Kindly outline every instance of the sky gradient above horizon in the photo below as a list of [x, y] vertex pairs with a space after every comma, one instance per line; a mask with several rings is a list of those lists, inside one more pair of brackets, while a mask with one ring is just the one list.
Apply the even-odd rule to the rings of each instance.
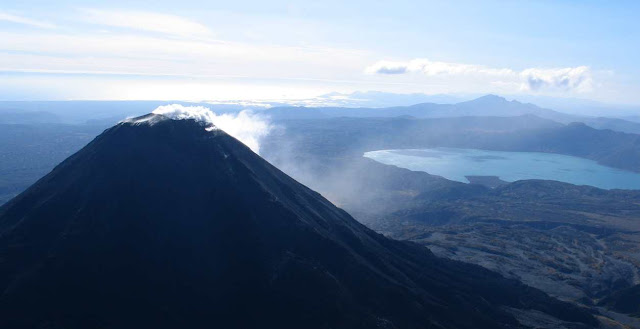
[[640, 22], [637, 18], [640, 3], [629, 1], [485, 1], [405, 1], [383, 2], [359, 1], [346, 2], [260, 1], [138, 1], [134, 4], [126, 1], [41, 1], [9, 2], [0, 2], [0, 100], [59, 100], [72, 99], [275, 100], [307, 98], [327, 93], [374, 90], [397, 93], [534, 95], [585, 99], [617, 104], [640, 105]]

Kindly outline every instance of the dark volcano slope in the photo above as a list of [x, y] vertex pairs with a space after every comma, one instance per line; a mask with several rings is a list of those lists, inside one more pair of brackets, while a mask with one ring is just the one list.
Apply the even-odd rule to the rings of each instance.
[[599, 304], [617, 312], [629, 314], [635, 317], [640, 317], [640, 285], [636, 285], [631, 287], [614, 292], [614, 293], [602, 300]]
[[293, 180], [221, 130], [207, 131], [203, 125], [192, 120], [174, 121], [158, 115], [148, 115], [110, 128], [23, 193], [0, 209], [0, 328], [404, 328], [520, 328], [519, 323], [504, 310], [508, 308], [535, 309], [582, 327], [596, 326], [596, 320], [587, 312], [549, 297], [544, 293], [476, 266], [437, 258], [421, 246], [389, 239], [371, 231], [318, 194]]

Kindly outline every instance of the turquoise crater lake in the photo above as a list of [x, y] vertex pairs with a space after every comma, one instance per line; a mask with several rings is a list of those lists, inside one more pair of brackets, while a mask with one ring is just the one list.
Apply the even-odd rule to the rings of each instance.
[[588, 185], [606, 189], [640, 189], [640, 174], [601, 165], [594, 161], [581, 158], [557, 154], [530, 152], [509, 152], [472, 149], [442, 148], [426, 149], [384, 150], [366, 152], [364, 156], [381, 163], [440, 176], [451, 180], [468, 183], [466, 176], [497, 176], [502, 180], [510, 182], [527, 179], [555, 180], [578, 185]]

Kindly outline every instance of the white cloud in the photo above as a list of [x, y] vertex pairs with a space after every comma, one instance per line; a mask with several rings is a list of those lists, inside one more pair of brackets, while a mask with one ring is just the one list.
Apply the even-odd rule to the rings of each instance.
[[520, 73], [524, 80], [523, 87], [524, 90], [538, 91], [544, 89], [549, 89], [585, 91], [589, 91], [592, 89], [593, 81], [589, 67], [584, 66], [579, 67], [554, 69], [539, 69], [533, 68], [524, 70]]
[[94, 34], [35, 33], [27, 32], [0, 31], [0, 69], [19, 71], [37, 70], [41, 71], [50, 70], [69, 72], [125, 73], [142, 75], [213, 76], [239, 76], [271, 78], [333, 78], [336, 73], [342, 74], [347, 70], [359, 75], [365, 53], [357, 50], [333, 48], [283, 46], [209, 40], [190, 40], [121, 33]]
[[410, 72], [419, 72], [428, 76], [447, 75], [455, 75], [476, 74], [500, 76], [513, 74], [514, 72], [509, 69], [494, 69], [478, 65], [433, 61], [426, 59], [416, 59], [406, 62], [380, 61], [366, 68], [365, 72], [369, 74], [402, 74]]
[[[573, 68], [550, 70], [535, 69], [519, 71], [468, 64], [432, 61], [425, 59], [379, 62], [367, 68], [367, 72], [385, 77], [362, 76], [363, 63], [373, 63], [379, 55], [366, 50], [328, 47], [298, 42], [283, 43], [218, 40], [213, 38], [214, 33], [205, 23], [215, 20], [215, 32], [221, 35], [234, 35], [227, 30], [238, 27], [218, 19], [199, 22], [187, 17], [143, 11], [80, 9], [73, 13], [83, 17], [61, 16], [57, 21], [66, 24], [54, 30], [16, 29], [0, 30], [0, 72], [23, 72], [24, 76], [12, 75], [5, 77], [4, 85], [12, 85], [18, 79], [27, 90], [35, 90], [37, 84], [45, 94], [61, 98], [171, 99], [192, 100], [217, 99], [286, 99], [314, 95], [331, 91], [380, 90], [405, 93], [409, 92], [450, 93], [454, 92], [503, 93], [526, 91], [533, 93], [549, 93], [571, 91], [588, 91], [592, 83], [590, 70]], [[64, 76], [75, 85], [44, 84]], [[20, 22], [52, 27], [44, 23], [19, 17]], [[8, 18], [0, 12], [0, 19], [16, 21], [15, 15]], [[598, 82], [606, 81], [598, 72], [594, 72]], [[307, 25], [301, 24], [291, 33], [297, 33]], [[102, 88], [85, 88], [93, 82]], [[280, 33], [291, 30], [278, 26]], [[61, 91], [54, 94], [53, 89]]]
[[[368, 51], [298, 43], [276, 44], [272, 42], [261, 43], [215, 39], [210, 29], [188, 18], [160, 14], [89, 9], [79, 9], [74, 14], [85, 14], [81, 17], [66, 16], [65, 26], [54, 30], [10, 29], [0, 31], [0, 72], [22, 72], [24, 76], [12, 75], [6, 78], [2, 85], [10, 85], [17, 80], [22, 80], [18, 85], [34, 92], [36, 87], [48, 95], [54, 94], [56, 98], [104, 99], [110, 97], [121, 99], [171, 99], [190, 100], [267, 98], [272, 99], [300, 98], [327, 92], [331, 89], [362, 83], [361, 67], [363, 62], [371, 61], [372, 57]], [[73, 86], [45, 85], [43, 81], [53, 81], [54, 76], [61, 80], [61, 74], [74, 81]], [[85, 88], [84, 85], [101, 85], [100, 89]], [[49, 92], [54, 89], [61, 90], [59, 94]]]
[[0, 21], [4, 21], [18, 24], [27, 25], [40, 28], [51, 29], [56, 28], [56, 26], [50, 23], [24, 17], [0, 12]]
[[149, 12], [135, 11], [122, 11], [91, 9], [84, 9], [82, 12], [86, 21], [94, 24], [133, 29], [179, 36], [190, 36], [195, 37], [210, 36], [213, 32], [206, 26], [199, 23], [179, 16]]
[[198, 106], [184, 106], [176, 104], [157, 107], [152, 113], [163, 115], [175, 120], [193, 119], [200, 122], [211, 124], [237, 139], [252, 149], [255, 153], [259, 154], [261, 140], [270, 133], [272, 126], [266, 118], [260, 115], [245, 110], [235, 114], [222, 114], [218, 115], [206, 107]]
[[411, 66], [410, 62], [405, 62], [383, 61], [379, 61], [374, 64], [365, 68], [365, 73], [370, 74], [402, 74], [406, 73], [410, 71], [410, 66]]
[[519, 85], [521, 90], [534, 91], [567, 91], [586, 92], [591, 90], [593, 82], [590, 68], [585, 66], [562, 68], [543, 69], [539, 68], [529, 68], [521, 71], [517, 71], [509, 68], [493, 68], [479, 65], [433, 61], [426, 59], [415, 59], [408, 61], [379, 61], [370, 66], [365, 68], [365, 73], [372, 74], [397, 75], [411, 73], [420, 73], [428, 77], [472, 77], [482, 79], [486, 79], [488, 83], [495, 85]]

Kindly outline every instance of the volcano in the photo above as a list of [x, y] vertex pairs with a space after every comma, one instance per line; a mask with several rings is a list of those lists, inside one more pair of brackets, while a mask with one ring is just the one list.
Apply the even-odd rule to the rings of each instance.
[[535, 313], [579, 329], [597, 326], [595, 318], [588, 311], [552, 298], [542, 292], [474, 265], [437, 258], [427, 249], [412, 243], [392, 240], [370, 230], [318, 194], [289, 177], [222, 130], [197, 120], [175, 120], [155, 113], [122, 122], [109, 129], [0, 209], [0, 328], [434, 328], [522, 328], [527, 326], [516, 319], [516, 314]]

